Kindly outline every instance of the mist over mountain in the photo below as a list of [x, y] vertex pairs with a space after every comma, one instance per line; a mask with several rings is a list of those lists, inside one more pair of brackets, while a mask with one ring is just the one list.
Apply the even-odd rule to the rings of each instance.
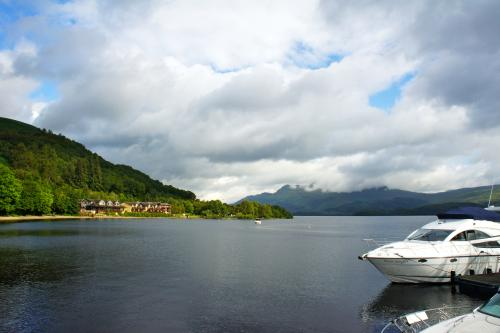
[[[295, 215], [432, 215], [445, 210], [465, 205], [486, 206], [490, 195], [491, 186], [484, 186], [469, 188], [464, 188], [435, 193], [422, 193], [384, 187], [372, 188], [359, 191], [347, 192], [330, 192], [319, 189], [311, 189], [300, 186], [285, 185], [274, 193], [264, 193], [245, 197], [243, 200], [255, 201], [261, 203], [279, 205], [290, 211]], [[500, 194], [493, 191], [492, 203], [500, 202]]]

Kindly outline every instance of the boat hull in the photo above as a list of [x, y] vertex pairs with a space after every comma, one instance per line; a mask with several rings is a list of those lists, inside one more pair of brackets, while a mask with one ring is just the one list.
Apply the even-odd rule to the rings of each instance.
[[480, 256], [445, 257], [427, 258], [388, 258], [366, 257], [366, 260], [370, 261], [376, 268], [394, 283], [448, 283], [451, 279], [451, 272], [454, 271], [456, 275], [482, 274], [489, 271], [494, 272], [498, 272], [500, 268], [500, 255], [484, 255]]

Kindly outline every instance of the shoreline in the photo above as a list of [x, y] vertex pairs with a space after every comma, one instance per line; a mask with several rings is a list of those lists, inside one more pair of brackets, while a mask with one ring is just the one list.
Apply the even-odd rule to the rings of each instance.
[[[5, 223], [25, 222], [44, 221], [52, 221], [75, 220], [91, 220], [114, 219], [205, 219], [201, 217], [194, 215], [189, 215], [189, 217], [177, 216], [137, 216], [103, 215], [90, 216], [82, 215], [67, 215], [69, 216], [61, 215], [44, 215], [40, 216], [34, 215], [29, 215], [25, 216], [0, 216], [0, 224]], [[230, 220], [233, 218], [214, 218], [217, 220]], [[253, 218], [251, 219], [243, 219], [246, 220], [254, 220]]]
[[14, 222], [33, 221], [63, 220], [87, 220], [110, 219], [147, 219], [164, 218], [162, 217], [143, 217], [121, 216], [110, 215], [88, 216], [76, 216], [54, 215], [48, 215], [38, 216], [0, 216], [0, 223]]

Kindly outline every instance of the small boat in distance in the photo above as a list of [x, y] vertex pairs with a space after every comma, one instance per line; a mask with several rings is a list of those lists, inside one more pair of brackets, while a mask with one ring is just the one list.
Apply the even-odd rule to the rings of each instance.
[[258, 219], [255, 219], [255, 224], [257, 225], [261, 225], [262, 223], [262, 222], [260, 218], [256, 218]]

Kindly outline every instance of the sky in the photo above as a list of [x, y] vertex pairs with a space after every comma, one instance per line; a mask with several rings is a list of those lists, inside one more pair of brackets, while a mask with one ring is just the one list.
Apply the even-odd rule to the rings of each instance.
[[351, 191], [381, 186], [427, 192], [500, 183], [500, 1], [361, 0], [351, 1], [282, 0], [170, 1], [146, 0], [19, 1], [0, 0], [0, 114], [69, 136], [114, 163], [126, 163], [166, 183], [195, 192], [199, 198], [233, 202], [249, 194], [275, 191], [286, 183], [330, 191]]

